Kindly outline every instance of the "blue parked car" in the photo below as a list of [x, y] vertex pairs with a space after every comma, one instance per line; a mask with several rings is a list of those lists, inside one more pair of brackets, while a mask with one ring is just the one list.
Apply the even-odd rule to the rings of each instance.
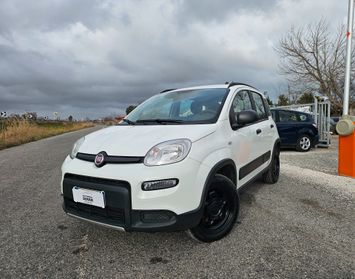
[[271, 111], [273, 119], [276, 123], [280, 138], [282, 147], [289, 147], [296, 148], [296, 150], [303, 152], [309, 151], [313, 147], [319, 143], [319, 137], [318, 130], [311, 114], [296, 111], [280, 109], [272, 109]]

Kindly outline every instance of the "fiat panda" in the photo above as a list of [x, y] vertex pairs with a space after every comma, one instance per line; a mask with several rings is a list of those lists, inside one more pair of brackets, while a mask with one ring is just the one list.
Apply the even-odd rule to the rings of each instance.
[[194, 238], [203, 242], [210, 242], [218, 240], [227, 235], [235, 224], [239, 210], [239, 189], [259, 177], [266, 183], [277, 183], [280, 171], [280, 162], [279, 158], [280, 142], [278, 133], [270, 112], [268, 104], [262, 93], [253, 87], [242, 83], [231, 82], [224, 84], [165, 90], [142, 103], [123, 119], [120, 124], [96, 131], [78, 140], [63, 163], [61, 187], [64, 211], [70, 216], [97, 224], [124, 231], [141, 231], [150, 232], [186, 230]]

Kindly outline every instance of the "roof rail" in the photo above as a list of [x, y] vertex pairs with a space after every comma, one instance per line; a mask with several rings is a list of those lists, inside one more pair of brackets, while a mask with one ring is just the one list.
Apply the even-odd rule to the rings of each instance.
[[243, 85], [251, 87], [255, 89], [258, 89], [256, 88], [255, 87], [245, 83], [236, 82], [230, 81], [232, 82], [225, 82], [226, 86], [228, 83], [228, 88], [232, 87], [233, 86], [239, 85]]
[[174, 90], [177, 90], [173, 88], [171, 89], [166, 89], [161, 91], [160, 93], [163, 93]]

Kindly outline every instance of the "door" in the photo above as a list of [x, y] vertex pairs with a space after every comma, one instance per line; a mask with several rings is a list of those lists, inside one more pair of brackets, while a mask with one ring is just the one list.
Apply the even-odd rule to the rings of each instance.
[[277, 127], [278, 129], [281, 142], [282, 145], [295, 145], [297, 142], [297, 132], [299, 128], [298, 118], [297, 117], [297, 113], [292, 111], [282, 110], [278, 110]]
[[259, 173], [268, 166], [269, 162], [270, 162], [272, 150], [274, 145], [275, 133], [276, 128], [274, 124], [270, 115], [269, 109], [267, 109], [264, 99], [262, 95], [254, 91], [250, 91], [251, 99], [253, 104], [253, 108], [256, 112], [258, 116], [258, 121], [253, 125], [253, 129], [256, 135], [256, 141], [255, 148], [257, 153], [256, 156], [256, 162], [254, 163], [255, 169], [254, 173], [255, 175]]
[[[243, 185], [249, 180], [253, 177], [254, 165], [251, 165], [253, 161], [257, 158], [258, 154], [258, 148], [256, 148], [258, 140], [258, 136], [256, 132], [256, 126], [254, 122], [250, 124], [242, 127], [235, 128], [229, 127], [234, 130], [231, 138], [231, 150], [232, 156], [237, 168], [237, 172], [238, 179], [237, 184], [238, 188]], [[250, 96], [249, 92], [246, 90], [241, 90], [236, 93], [233, 100], [230, 110], [230, 118], [234, 117], [237, 121], [237, 116], [239, 112], [246, 110], [253, 110], [253, 105]]]

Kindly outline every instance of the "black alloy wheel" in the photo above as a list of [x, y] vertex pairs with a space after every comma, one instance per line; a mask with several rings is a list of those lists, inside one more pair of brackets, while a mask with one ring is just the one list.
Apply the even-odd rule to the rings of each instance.
[[203, 242], [212, 242], [221, 239], [229, 233], [233, 227], [238, 215], [239, 209], [239, 199], [236, 187], [232, 181], [225, 176], [217, 174], [213, 178], [208, 190], [203, 207], [203, 215], [198, 226], [189, 230], [189, 233], [196, 239]]

